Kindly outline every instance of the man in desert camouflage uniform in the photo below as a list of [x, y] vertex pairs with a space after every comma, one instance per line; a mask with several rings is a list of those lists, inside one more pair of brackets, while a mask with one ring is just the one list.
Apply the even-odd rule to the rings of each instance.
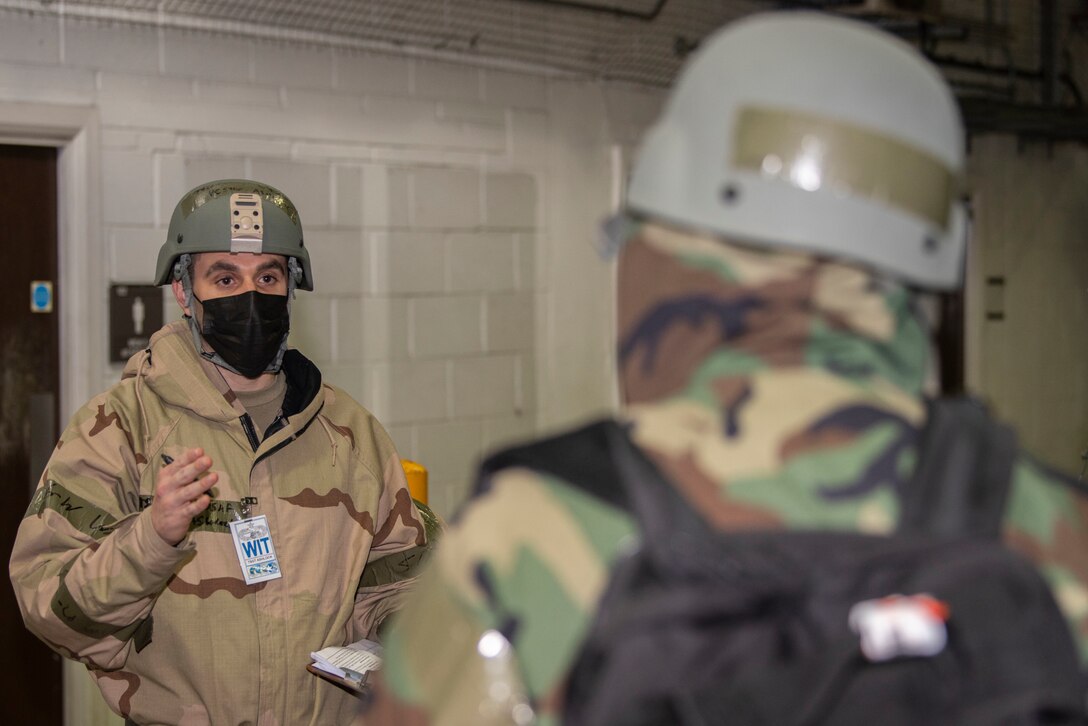
[[[708, 38], [682, 74], [659, 121], [644, 141], [631, 181], [626, 216], [608, 226], [623, 243], [618, 272], [619, 375], [631, 437], [707, 520], [722, 529], [808, 528], [890, 533], [898, 520], [897, 493], [911, 478], [926, 410], [921, 391], [934, 354], [914, 286], [949, 289], [960, 286], [965, 225], [958, 187], [963, 168], [963, 132], [954, 99], [937, 72], [905, 44], [870, 27], [825, 15], [793, 14], [747, 18]], [[566, 681], [618, 553], [631, 546], [637, 527], [629, 515], [562, 481], [522, 469], [507, 469], [464, 509], [386, 640], [385, 688], [367, 723], [556, 723], [561, 715]], [[1088, 501], [1026, 456], [1015, 468], [1004, 533], [1007, 542], [1040, 565], [1082, 646], [1088, 641]]]
[[[111, 708], [134, 724], [296, 725], [348, 723], [355, 710], [355, 698], [306, 671], [310, 651], [374, 636], [379, 622], [400, 603], [426, 538], [393, 443], [375, 418], [338, 388], [323, 382], [319, 370], [297, 350], [286, 348], [290, 303], [295, 289], [313, 290], [313, 278], [297, 211], [287, 197], [269, 185], [229, 179], [197, 186], [179, 202], [157, 261], [156, 284], [171, 283], [186, 320], [166, 325], [126, 365], [121, 382], [83, 406], [62, 434], [18, 533], [9, 570], [27, 626], [56, 651], [86, 664]], [[229, 524], [253, 519], [239, 530], [238, 548], [253, 547], [247, 536], [269, 536], [277, 558], [243, 565]]]

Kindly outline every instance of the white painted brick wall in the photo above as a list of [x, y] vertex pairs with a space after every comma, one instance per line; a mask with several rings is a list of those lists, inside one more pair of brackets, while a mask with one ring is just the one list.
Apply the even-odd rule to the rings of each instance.
[[483, 299], [479, 296], [440, 296], [417, 298], [411, 304], [411, 332], [410, 351], [413, 356], [423, 358], [445, 357], [481, 353], [483, 349], [482, 313]]
[[311, 359], [327, 361], [334, 361], [333, 348], [333, 300], [326, 296], [299, 291], [291, 305], [291, 330], [288, 344], [303, 351]]
[[445, 512], [453, 512], [467, 494], [483, 446], [482, 421], [478, 419], [463, 419], [431, 424], [422, 424], [417, 427], [416, 442], [418, 460], [428, 462], [429, 470], [433, 468], [437, 472], [449, 472], [445, 486], [428, 487], [434, 492], [434, 506]]
[[372, 291], [379, 294], [419, 294], [443, 292], [446, 288], [446, 254], [443, 234], [434, 232], [375, 232], [370, 235], [369, 276]]
[[[186, 157], [179, 153], [153, 153], [155, 181], [155, 201], [154, 222], [158, 227], [167, 228], [177, 201], [191, 188], [186, 179]], [[162, 144], [173, 146], [177, 140], [171, 135], [163, 135]], [[144, 149], [152, 140], [149, 135], [141, 135], [140, 148]]]
[[[254, 41], [243, 38], [228, 39], [218, 35], [202, 31], [172, 30], [163, 31], [161, 49], [162, 69], [167, 75], [227, 81], [252, 81], [254, 76]], [[271, 46], [261, 46], [262, 63], [273, 62], [278, 55]]]
[[363, 220], [363, 202], [362, 169], [357, 166], [339, 166], [333, 168], [333, 175], [332, 182], [334, 186], [333, 201], [335, 205], [331, 217], [331, 223], [337, 226], [345, 227], [361, 227]]
[[485, 177], [485, 192], [486, 198], [485, 215], [488, 226], [523, 229], [533, 229], [538, 226], [537, 213], [537, 186], [532, 176], [527, 174], [490, 174]]
[[291, 93], [281, 87], [198, 79], [194, 84], [194, 95], [199, 101], [214, 105], [219, 104], [242, 105], [254, 112], [260, 112], [266, 109], [279, 109], [283, 104], [283, 99]]
[[347, 50], [336, 49], [334, 53], [334, 67], [335, 87], [342, 91], [353, 94], [381, 94], [390, 95], [403, 94], [410, 88], [412, 63], [410, 59], [368, 54]]
[[[291, 154], [293, 158], [300, 160], [317, 160], [334, 163], [355, 162], [362, 162], [370, 159], [373, 153], [370, 146], [359, 143], [345, 143], [302, 141], [293, 141], [291, 145]], [[363, 165], [364, 170], [367, 165]]]
[[89, 21], [72, 20], [64, 24], [64, 62], [79, 67], [126, 72], [158, 73], [159, 65], [159, 34], [157, 29], [149, 27], [133, 27]]
[[409, 358], [409, 339], [411, 335], [409, 320], [409, 308], [412, 298], [399, 298], [366, 297], [352, 298], [344, 297], [338, 299], [336, 314], [338, 333], [336, 343], [339, 361], [363, 366], [375, 361], [398, 361]]
[[517, 284], [518, 289], [527, 289], [544, 290], [550, 286], [550, 282], [545, 276], [548, 268], [540, 262], [548, 248], [545, 237], [531, 233], [518, 233], [516, 237], [515, 249], [517, 258], [516, 264]]
[[[190, 187], [215, 178], [261, 178], [285, 190], [300, 209], [318, 288], [314, 293], [300, 292], [294, 302], [291, 342], [316, 361], [327, 379], [379, 416], [403, 454], [429, 467], [431, 503], [444, 517], [452, 514], [468, 490], [472, 469], [483, 452], [565, 423], [612, 402], [611, 378], [604, 370], [610, 322], [601, 318], [611, 293], [609, 268], [589, 253], [611, 186], [607, 163], [609, 145], [626, 141], [647, 116], [647, 98], [627, 90], [607, 96], [609, 85], [431, 59], [225, 37], [206, 32], [138, 28], [0, 10], [0, 105], [38, 103], [95, 106], [90, 161], [94, 184], [86, 217], [96, 223], [108, 257], [98, 278], [86, 272], [90, 299], [78, 303], [105, 308], [109, 283], [149, 281], [174, 203]], [[90, 359], [86, 386], [102, 389], [116, 381], [120, 367]], [[72, 713], [95, 713], [95, 724], [117, 723], [98, 705], [79, 701]], [[163, 298], [168, 322], [181, 316], [166, 287]]]
[[419, 168], [410, 172], [410, 223], [417, 228], [472, 228], [478, 226], [481, 220], [480, 195], [480, 174], [473, 170], [446, 168]]
[[416, 95], [429, 98], [461, 100], [479, 100], [481, 96], [481, 70], [472, 66], [421, 60], [416, 62], [413, 68], [414, 90]]
[[454, 291], [504, 291], [516, 289], [518, 280], [518, 237], [508, 233], [451, 234], [448, 239], [448, 252], [449, 288]]
[[263, 160], [270, 158], [281, 158], [290, 153], [291, 146], [288, 140], [263, 137], [250, 137], [242, 135], [221, 135], [204, 133], [197, 136], [183, 136], [187, 145], [187, 149], [191, 151], [197, 149], [209, 155], [236, 157], [241, 155], [243, 159]]
[[504, 108], [496, 106], [486, 106], [478, 102], [468, 101], [440, 101], [436, 107], [437, 117], [443, 121], [462, 121], [473, 122], [498, 128], [505, 123], [506, 112]]
[[149, 68], [145, 73], [136, 73], [105, 71], [97, 73], [98, 103], [109, 105], [122, 105], [130, 101], [135, 97], [146, 102], [160, 101], [173, 103], [179, 99], [187, 99], [192, 96], [194, 84], [191, 79], [163, 77], [154, 73], [154, 68]]
[[161, 245], [166, 235], [166, 229], [147, 226], [139, 227], [124, 227], [114, 226], [109, 229], [108, 238], [111, 260], [109, 272], [111, 281], [122, 283], [140, 283], [149, 284], [153, 279], [157, 253], [157, 246]]
[[363, 112], [365, 105], [363, 96], [348, 95], [338, 91], [303, 87], [303, 88], [286, 88], [281, 95], [282, 105], [289, 110], [318, 115], [325, 118], [358, 118]]
[[508, 112], [508, 140], [507, 157], [514, 168], [534, 169], [548, 169], [551, 145], [550, 117], [546, 111], [513, 109]]
[[510, 416], [519, 412], [518, 369], [517, 356], [496, 355], [475, 358], [459, 358], [451, 360], [451, 393], [452, 413], [454, 418], [501, 415]]
[[229, 156], [203, 157], [206, 152], [207, 145], [198, 138], [192, 141], [193, 137], [181, 137], [181, 144], [184, 150], [193, 153], [201, 154], [201, 156], [186, 156], [185, 173], [186, 187], [190, 189], [205, 181], [220, 179], [244, 178], [246, 174], [246, 162], [244, 158]]
[[533, 349], [537, 334], [534, 315], [534, 298], [531, 293], [521, 292], [486, 296], [486, 306], [485, 349], [489, 352], [514, 351], [529, 351]]
[[108, 224], [154, 224], [154, 161], [152, 156], [135, 151], [103, 150], [101, 181], [104, 193], [102, 215], [104, 222]]
[[416, 147], [501, 152], [505, 147], [505, 128], [499, 124], [458, 120], [443, 120], [438, 117], [438, 104], [435, 100], [389, 96], [368, 96], [364, 97], [364, 112], [361, 118], [354, 119], [351, 136], [370, 143], [408, 148]]
[[7, 101], [87, 105], [93, 103], [96, 97], [94, 71], [45, 65], [6, 63], [0, 67], [0, 100]]
[[374, 185], [379, 199], [385, 202], [386, 206], [385, 211], [375, 216], [374, 226], [384, 226], [400, 228], [409, 228], [413, 226], [413, 216], [411, 206], [413, 191], [413, 184], [411, 171], [403, 168], [386, 168], [383, 182]]
[[287, 46], [267, 41], [258, 41], [255, 54], [254, 79], [257, 83], [281, 86], [332, 88], [334, 79], [333, 49], [310, 45], [297, 45]]
[[370, 389], [367, 393], [375, 408], [383, 411], [386, 420], [392, 423], [402, 423], [447, 420], [451, 418], [448, 404], [449, 388], [446, 362], [442, 360], [424, 360], [374, 364], [368, 371]]
[[[311, 45], [228, 38], [207, 32], [148, 28], [0, 11], [0, 103], [40, 101], [97, 107], [95, 214], [109, 256], [102, 278], [87, 282], [103, 292], [87, 304], [105, 304], [108, 283], [149, 281], [174, 203], [190, 187], [215, 178], [256, 177], [284, 189], [300, 210], [318, 290], [299, 293], [293, 304], [292, 343], [305, 351], [331, 380], [381, 417], [404, 452], [430, 468], [433, 503], [446, 516], [465, 493], [471, 468], [483, 450], [571, 420], [589, 406], [600, 408], [611, 402], [610, 381], [602, 372], [610, 322], [601, 318], [611, 292], [609, 267], [592, 256], [591, 244], [611, 186], [607, 161], [613, 127], [626, 137], [650, 115], [656, 94], [491, 67]], [[87, 375], [96, 387], [114, 381], [119, 369], [96, 360]], [[576, 392], [558, 396], [550, 387], [578, 380]], [[167, 320], [179, 317], [169, 297]]]
[[58, 63], [60, 59], [60, 23], [57, 19], [20, 13], [5, 12], [0, 19], [0, 61], [11, 61], [21, 63]]
[[491, 104], [520, 109], [528, 108], [545, 110], [548, 104], [546, 80], [538, 76], [493, 69], [488, 69], [483, 72], [484, 99]]
[[316, 292], [328, 295], [354, 295], [366, 290], [365, 249], [360, 229], [334, 229], [306, 226], [306, 215], [300, 211], [305, 235], [305, 245], [309, 253]]
[[361, 370], [355, 366], [346, 366], [329, 363], [325, 363], [321, 365], [323, 381], [339, 386], [354, 399], [377, 416], [384, 422], [388, 420], [386, 409], [387, 401], [376, 401], [370, 396], [371, 386], [371, 379], [375, 372], [371, 370]]
[[524, 442], [533, 438], [538, 433], [538, 427], [534, 416], [526, 414], [521, 415], [492, 417], [483, 419], [483, 437], [481, 449], [484, 454], [515, 444]]
[[253, 159], [249, 171], [252, 177], [267, 182], [284, 192], [294, 203], [299, 212], [304, 229], [316, 227], [326, 227], [330, 224], [332, 205], [330, 197], [331, 187], [331, 173], [327, 164], [271, 160], [267, 159]]

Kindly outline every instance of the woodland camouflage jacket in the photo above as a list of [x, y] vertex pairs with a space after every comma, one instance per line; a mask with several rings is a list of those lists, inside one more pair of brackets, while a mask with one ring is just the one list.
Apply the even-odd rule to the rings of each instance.
[[[171, 323], [153, 336], [149, 350], [132, 357], [119, 384], [90, 401], [73, 419], [59, 440], [18, 534], [10, 565], [11, 577], [27, 626], [56, 651], [86, 663], [112, 709], [139, 724], [289, 725], [346, 723], [355, 712], [356, 699], [305, 670], [311, 651], [369, 636], [411, 583], [407, 573], [425, 543], [424, 528], [408, 494], [400, 459], [388, 435], [370, 414], [339, 389], [322, 382], [318, 368], [295, 350], [284, 355], [287, 389], [282, 416], [260, 441], [243, 409], [213, 365], [198, 358], [185, 323]], [[193, 446], [203, 447], [219, 476], [210, 508], [193, 520], [188, 536], [175, 548], [166, 544], [153, 529], [148, 506], [164, 456], [174, 457]], [[253, 514], [266, 514], [284, 577], [246, 586], [227, 524], [247, 498]]]
[[[758, 250], [642, 224], [622, 252], [618, 274], [619, 374], [632, 436], [663, 473], [720, 529], [807, 528], [889, 533], [898, 519], [897, 492], [911, 479], [925, 410], [921, 392], [932, 352], [911, 291], [857, 268], [793, 253]], [[516, 723], [530, 703], [540, 724], [557, 723], [567, 675], [608, 577], [610, 564], [632, 540], [635, 525], [627, 515], [555, 479], [514, 468], [497, 474], [487, 492], [464, 508], [386, 639], [385, 679], [399, 724]], [[1082, 655], [1088, 653], [1088, 499], [1070, 482], [1022, 456], [1015, 468], [1004, 533], [1009, 544], [1039, 563], [1080, 643]], [[504, 634], [513, 647], [504, 649], [494, 633]], [[386, 724], [382, 710], [367, 725]]]

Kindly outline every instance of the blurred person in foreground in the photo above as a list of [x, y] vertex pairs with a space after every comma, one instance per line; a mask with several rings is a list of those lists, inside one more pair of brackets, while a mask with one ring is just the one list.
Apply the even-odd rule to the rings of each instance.
[[62, 433], [18, 533], [10, 564], [11, 578], [28, 628], [59, 653], [86, 664], [109, 706], [130, 724], [296, 725], [350, 723], [357, 705], [353, 696], [306, 671], [311, 651], [375, 636], [378, 625], [400, 602], [426, 543], [424, 524], [410, 497], [398, 452], [378, 421], [343, 391], [324, 381], [318, 368], [299, 351], [286, 346], [295, 289], [312, 290], [315, 283], [297, 209], [283, 193], [268, 185], [248, 180], [222, 180], [199, 185], [179, 200], [158, 257], [155, 284], [171, 286], [185, 319], [165, 325], [125, 366], [121, 381], [83, 406]]
[[[803, 530], [890, 535], [900, 515], [899, 496], [911, 478], [928, 412], [922, 387], [936, 352], [918, 303], [922, 290], [954, 290], [962, 285], [966, 216], [962, 200], [964, 133], [953, 95], [937, 71], [908, 45], [874, 28], [825, 14], [754, 15], [707, 37], [680, 76], [656, 125], [649, 131], [636, 160], [624, 213], [606, 227], [618, 245], [618, 367], [624, 405], [619, 417], [637, 448], [711, 527], [728, 532]], [[536, 468], [522, 465], [484, 476], [477, 496], [465, 505], [387, 640], [386, 667], [367, 724], [558, 723], [565, 720], [573, 672], [613, 572], [639, 540], [632, 514]], [[1011, 483], [1000, 533], [1005, 543], [1035, 563], [1065, 617], [1055, 614], [1075, 671], [1078, 658], [1065, 625], [1088, 653], [1088, 501], [1073, 484], [1025, 455], [1010, 457]], [[633, 685], [627, 697], [636, 708], [642, 695]]]

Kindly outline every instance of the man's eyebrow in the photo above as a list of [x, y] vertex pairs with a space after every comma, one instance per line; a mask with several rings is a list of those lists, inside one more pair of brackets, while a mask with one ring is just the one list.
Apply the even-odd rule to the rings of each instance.
[[206, 277], [218, 272], [226, 272], [238, 274], [239, 270], [238, 266], [233, 263], [224, 260], [220, 260], [211, 264], [205, 271], [204, 276]]
[[271, 269], [273, 269], [282, 273], [286, 271], [286, 266], [281, 260], [275, 259], [271, 259], [261, 264], [257, 269], [258, 272], [265, 271]]
[[[240, 268], [235, 263], [225, 260], [219, 260], [209, 265], [204, 274], [205, 277], [221, 272], [226, 272], [234, 274], [240, 274]], [[271, 259], [260, 264], [255, 272], [263, 272], [269, 270], [273, 270], [285, 273], [285, 265], [281, 260]]]

